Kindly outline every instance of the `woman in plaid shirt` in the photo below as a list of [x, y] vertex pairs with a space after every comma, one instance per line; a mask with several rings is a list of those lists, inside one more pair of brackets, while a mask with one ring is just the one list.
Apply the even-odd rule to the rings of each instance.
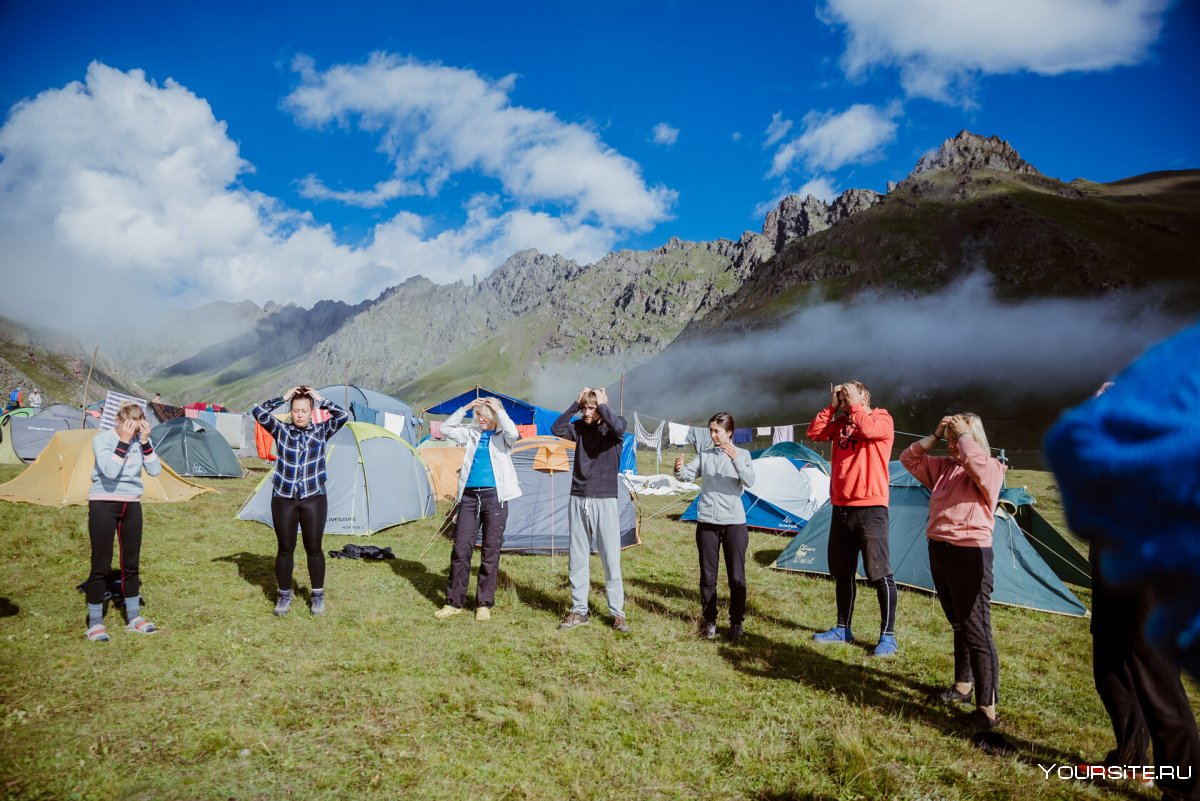
[[[283, 617], [290, 609], [293, 597], [292, 580], [293, 560], [298, 528], [302, 533], [312, 591], [311, 612], [317, 616], [325, 612], [324, 578], [325, 566], [322, 539], [327, 515], [326, 478], [326, 449], [328, 440], [350, 419], [348, 413], [309, 387], [303, 385], [289, 389], [282, 397], [265, 401], [254, 408], [251, 414], [275, 439], [277, 460], [272, 480], [272, 515], [278, 543], [276, 573], [279, 589], [274, 614]], [[271, 412], [286, 403], [290, 404], [291, 422], [285, 423], [276, 418]], [[312, 422], [315, 407], [327, 410], [331, 417], [320, 424]]]

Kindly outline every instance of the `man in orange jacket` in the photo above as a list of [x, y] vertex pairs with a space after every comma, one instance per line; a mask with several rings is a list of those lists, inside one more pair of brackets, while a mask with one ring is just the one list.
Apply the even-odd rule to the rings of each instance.
[[813, 635], [818, 643], [854, 642], [851, 624], [856, 592], [855, 577], [860, 553], [869, 583], [876, 589], [881, 613], [881, 634], [873, 653], [877, 656], [892, 656], [898, 649], [894, 629], [897, 600], [897, 590], [890, 565], [888, 504], [889, 500], [889, 461], [894, 439], [894, 422], [887, 410], [870, 408], [870, 390], [859, 381], [849, 381], [832, 388], [830, 405], [818, 413], [806, 431], [813, 441], [832, 441], [831, 499], [833, 514], [828, 546], [828, 567], [836, 582], [837, 624], [833, 629]]

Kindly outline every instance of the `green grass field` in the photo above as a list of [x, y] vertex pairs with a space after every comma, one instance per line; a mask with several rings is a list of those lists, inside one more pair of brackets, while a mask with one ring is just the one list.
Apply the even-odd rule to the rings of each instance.
[[[568, 601], [565, 557], [504, 557], [494, 619], [480, 624], [468, 613], [441, 623], [431, 615], [442, 604], [450, 549], [431, 519], [381, 532], [368, 542], [393, 547], [399, 559], [375, 564], [329, 559], [327, 617], [313, 619], [302, 602], [283, 620], [272, 617], [274, 535], [264, 526], [231, 519], [261, 473], [240, 480], [204, 482], [218, 490], [186, 504], [147, 506], [143, 559], [145, 614], [163, 629], [153, 638], [127, 634], [110, 613], [113, 642], [97, 645], [84, 640], [84, 600], [74, 588], [87, 573], [86, 511], [0, 503], [0, 528], [7, 557], [0, 568], [0, 797], [26, 799], [324, 799], [891, 798], [926, 799], [1150, 797], [1123, 785], [1105, 788], [1046, 777], [1037, 766], [1099, 759], [1110, 745], [1110, 727], [1091, 685], [1088, 621], [1006, 608], [993, 612], [1002, 669], [1001, 711], [1013, 754], [992, 758], [973, 748], [948, 709], [928, 705], [925, 695], [951, 681], [951, 633], [933, 596], [902, 590], [899, 611], [900, 655], [874, 661], [863, 646], [814, 646], [810, 634], [833, 623], [833, 588], [828, 581], [768, 569], [786, 539], [758, 532], [750, 535], [748, 640], [740, 647], [696, 640], [698, 574], [692, 528], [673, 520], [657, 497], [645, 505], [641, 545], [623, 555], [631, 636], [606, 628], [599, 561], [593, 559], [593, 623], [571, 632], [556, 630]], [[862, 592], [856, 626], [870, 645], [876, 610], [873, 593]], [[1017, 473], [1011, 480], [1046, 495], [1049, 476]], [[326, 550], [361, 539], [326, 537]], [[299, 554], [296, 586], [309, 586]], [[0, 480], [12, 478], [20, 468], [3, 467]]]

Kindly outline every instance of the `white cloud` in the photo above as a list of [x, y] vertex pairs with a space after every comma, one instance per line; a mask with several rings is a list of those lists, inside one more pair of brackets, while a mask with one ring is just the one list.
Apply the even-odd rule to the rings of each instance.
[[1046, 75], [1103, 70], [1140, 63], [1158, 37], [1170, 0], [1009, 0], [1000, 4], [986, 0], [904, 0], [827, 0], [819, 13], [828, 23], [846, 27], [847, 41], [841, 64], [851, 78], [859, 78], [874, 66], [897, 68], [907, 94], [947, 102], [969, 101], [971, 81], [976, 75], [1027, 72]]
[[785, 137], [793, 125], [792, 120], [783, 119], [782, 112], [776, 112], [772, 115], [772, 119], [765, 132], [764, 148], [768, 148], [773, 146]]
[[677, 193], [662, 186], [647, 186], [638, 164], [604, 144], [593, 129], [561, 120], [551, 112], [513, 105], [508, 97], [515, 84], [515, 75], [491, 82], [475, 72], [376, 53], [363, 65], [336, 65], [321, 73], [308, 58], [298, 58], [294, 65], [302, 81], [284, 102], [300, 123], [319, 127], [335, 121], [346, 126], [356, 121], [361, 129], [380, 134], [380, 148], [395, 164], [395, 178], [406, 182], [430, 174], [476, 170], [499, 181], [506, 196], [520, 204], [556, 203], [575, 224], [588, 222], [605, 227], [643, 231], [668, 218]]
[[417, 196], [425, 194], [425, 190], [418, 184], [393, 179], [377, 182], [372, 190], [333, 190], [329, 188], [312, 173], [300, 180], [299, 190], [302, 197], [317, 200], [333, 200], [349, 205], [365, 208], [375, 208], [383, 205], [393, 199], [404, 196]]
[[680, 131], [680, 129], [671, 126], [667, 123], [663, 122], [654, 126], [653, 133], [653, 142], [658, 145], [671, 146], [677, 142]]
[[780, 145], [774, 154], [768, 177], [783, 175], [799, 160], [809, 171], [831, 171], [850, 163], [862, 163], [880, 158], [883, 147], [895, 138], [897, 127], [895, 120], [902, 112], [900, 104], [893, 102], [883, 109], [867, 104], [857, 104], [839, 113], [810, 111], [803, 119], [804, 130], [801, 135]]
[[[418, 272], [440, 283], [488, 273], [515, 251], [531, 247], [591, 263], [617, 244], [619, 229], [598, 222], [515, 206], [509, 198], [475, 197], [466, 204], [466, 221], [458, 228], [436, 231], [426, 219], [403, 211], [378, 224], [365, 246], [341, 245], [330, 227], [240, 183], [253, 170], [206, 101], [170, 79], [158, 86], [138, 70], [124, 72], [93, 62], [84, 81], [45, 91], [14, 106], [0, 132], [0, 267], [7, 277], [19, 271], [29, 279], [9, 282], [0, 296], [0, 312], [22, 319], [81, 329], [112, 319], [114, 307], [132, 320], [163, 303], [185, 306], [213, 299], [294, 301], [306, 305], [325, 298], [357, 302]], [[354, 198], [365, 204], [412, 188], [384, 182]], [[435, 168], [423, 173], [425, 187], [446, 180], [447, 171]], [[587, 189], [579, 203], [590, 208], [603, 193]], [[598, 141], [581, 129], [577, 135], [595, 155]], [[315, 180], [307, 185], [310, 196], [333, 192]], [[592, 162], [599, 176], [607, 155]]]
[[731, 141], [735, 142], [735, 143], [741, 140], [742, 136], [741, 132], [737, 131], [734, 131], [731, 136]]

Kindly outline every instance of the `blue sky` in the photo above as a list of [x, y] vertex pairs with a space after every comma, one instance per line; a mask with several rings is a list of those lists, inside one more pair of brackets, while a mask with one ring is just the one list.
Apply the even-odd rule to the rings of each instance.
[[[327, 3], [80, 4], [4, 3], [0, 9], [0, 237], [10, 244], [0, 256], [4, 271], [35, 270], [58, 282], [122, 286], [121, 295], [186, 306], [212, 299], [311, 302], [324, 297], [357, 302], [418, 272], [442, 283], [487, 273], [517, 248], [532, 247], [589, 261], [616, 247], [653, 248], [673, 236], [698, 241], [760, 229], [765, 210], [788, 191], [812, 191], [827, 198], [851, 186], [876, 189], [905, 176], [920, 155], [962, 129], [1006, 138], [1032, 163], [1050, 176], [1108, 181], [1154, 170], [1200, 168], [1198, 4], [1160, 0], [961, 0], [828, 0], [819, 4], [646, 2], [485, 4]], [[48, 315], [50, 303], [32, 282], [21, 282], [0, 301], [0, 313], [24, 319]]]

